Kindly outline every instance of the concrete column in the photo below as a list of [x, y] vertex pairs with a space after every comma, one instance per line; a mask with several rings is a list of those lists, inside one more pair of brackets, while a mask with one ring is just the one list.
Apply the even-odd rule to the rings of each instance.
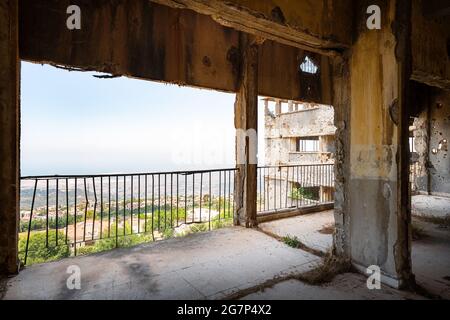
[[266, 115], [270, 114], [269, 113], [269, 102], [268, 100], [264, 100], [265, 114]]
[[18, 239], [20, 174], [19, 157], [19, 145], [20, 141], [19, 126], [20, 122], [19, 105], [19, 91], [20, 67], [18, 55], [18, 0], [0, 0], [0, 156], [0, 274], [13, 274], [18, 272], [18, 258], [17, 245]]
[[289, 112], [293, 112], [294, 110], [294, 104], [292, 100], [289, 100], [288, 103], [288, 110]]
[[236, 225], [241, 225], [247, 227], [253, 227], [257, 226], [256, 214], [257, 184], [257, 135], [258, 113], [257, 109], [258, 101], [258, 44], [255, 37], [243, 34], [241, 37], [241, 50], [242, 54], [240, 86], [236, 95], [235, 110], [235, 128], [237, 129], [236, 144], [237, 172], [235, 181], [235, 195], [236, 209], [234, 221]]
[[[350, 254], [352, 262], [361, 272], [365, 272], [367, 267], [373, 265], [379, 266], [382, 272], [381, 281], [394, 287], [401, 287], [407, 284], [411, 278], [408, 203], [409, 158], [408, 153], [408, 85], [410, 77], [410, 32], [411, 10], [409, 1], [378, 1], [383, 15], [381, 30], [369, 30], [366, 26], [365, 10], [372, 2], [363, 0], [356, 6], [358, 34], [353, 45], [350, 65], [351, 81], [350, 161], [349, 196], [349, 222], [347, 233], [350, 238]], [[394, 21], [397, 27], [392, 29]]]
[[276, 101], [275, 108], [275, 115], [280, 115], [281, 113], [281, 101], [277, 99]]
[[335, 254], [346, 259], [350, 258], [349, 195], [350, 158], [350, 113], [351, 109], [350, 96], [350, 78], [348, 52], [342, 57], [335, 57], [333, 60], [333, 104], [335, 113], [334, 122], [337, 129], [335, 135], [336, 147], [335, 156], [335, 180], [334, 207], [335, 229], [333, 250]]

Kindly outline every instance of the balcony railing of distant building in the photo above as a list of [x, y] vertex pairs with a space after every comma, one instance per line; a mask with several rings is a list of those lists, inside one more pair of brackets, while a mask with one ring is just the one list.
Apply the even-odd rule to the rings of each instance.
[[[21, 178], [21, 200], [19, 246], [19, 256], [24, 265], [54, 260], [74, 255], [90, 253], [195, 233], [232, 225], [235, 208], [234, 196], [236, 168], [211, 170], [102, 175], [32, 176]], [[258, 167], [258, 187], [257, 206], [258, 214], [285, 209], [317, 205], [333, 202], [333, 192], [334, 180], [333, 165], [299, 165], [295, 166]]]
[[311, 206], [318, 206], [326, 204], [332, 204], [334, 201], [334, 164], [313, 164], [309, 165], [264, 166], [258, 168], [258, 214], [264, 214], [270, 212], [283, 211], [291, 209], [295, 210], [299, 208]]

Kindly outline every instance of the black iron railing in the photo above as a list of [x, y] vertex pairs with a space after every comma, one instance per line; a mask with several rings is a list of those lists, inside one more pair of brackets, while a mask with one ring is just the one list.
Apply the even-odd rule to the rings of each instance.
[[22, 177], [21, 182], [21, 218], [19, 240], [19, 250], [22, 261], [26, 264], [32, 259], [31, 263], [42, 262], [67, 256], [100, 251], [111, 248], [167, 238], [193, 232], [208, 230], [232, 223], [234, 208], [234, 182], [236, 168], [215, 170], [130, 174], [77, 176], [44, 176]]
[[[54, 260], [73, 255], [89, 253], [184, 235], [190, 233], [209, 230], [232, 224], [235, 208], [234, 195], [236, 168], [212, 170], [102, 175], [35, 176], [21, 178], [21, 212], [19, 242], [20, 258], [24, 264], [29, 264]], [[258, 186], [257, 209], [260, 214], [279, 210], [324, 204], [333, 202], [334, 173], [333, 165], [299, 165], [295, 166], [258, 167]]]
[[334, 164], [313, 164], [311, 165], [267, 166], [258, 168], [258, 213], [262, 213], [281, 210], [332, 203], [334, 200]]

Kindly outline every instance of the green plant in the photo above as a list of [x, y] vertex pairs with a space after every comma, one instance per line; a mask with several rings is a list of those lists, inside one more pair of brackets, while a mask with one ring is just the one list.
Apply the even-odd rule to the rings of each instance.
[[192, 233], [198, 233], [208, 231], [209, 229], [208, 225], [204, 223], [200, 224], [195, 224], [190, 227], [191, 234]]
[[134, 246], [139, 244], [153, 241], [151, 234], [131, 234], [131, 225], [127, 222], [125, 226], [125, 237], [123, 228], [118, 228], [117, 233], [118, 236], [116, 237], [116, 229], [112, 227], [110, 237], [107, 239], [97, 240], [94, 245], [86, 245], [77, 249], [77, 253], [81, 255], [84, 254], [88, 254], [110, 250], [111, 250], [117, 247], [127, 247]]
[[299, 241], [298, 237], [294, 236], [286, 235], [288, 236], [283, 237], [282, 240], [285, 244], [293, 248], [298, 248], [300, 244], [300, 239]]
[[302, 187], [296, 187], [298, 188], [293, 187], [291, 193], [291, 198], [297, 200], [305, 199], [310, 200], [314, 200], [314, 197], [313, 193]]
[[[46, 232], [31, 232], [29, 240], [28, 248], [27, 265], [57, 260], [70, 256], [70, 250], [68, 246], [63, 243], [61, 239], [65, 237], [63, 232], [58, 232], [58, 238], [60, 242], [58, 246], [56, 246], [56, 231], [50, 230], [48, 234], [48, 246], [47, 248]], [[27, 234], [20, 234], [18, 247], [20, 252], [19, 257], [22, 261], [24, 261], [26, 249], [27, 238]]]

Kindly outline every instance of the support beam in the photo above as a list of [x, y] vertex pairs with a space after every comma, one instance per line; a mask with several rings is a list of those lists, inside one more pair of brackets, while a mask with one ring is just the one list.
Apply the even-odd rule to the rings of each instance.
[[[20, 59], [38, 63], [46, 63], [78, 69], [82, 71], [97, 71], [147, 80], [158, 81], [235, 93], [238, 89], [239, 75], [239, 40], [241, 32], [221, 25], [209, 16], [184, 9], [176, 9], [145, 0], [113, 0], [76, 0], [83, 16], [81, 30], [70, 30], [66, 27], [67, 7], [71, 4], [71, 0], [50, 1], [46, 0], [21, 0], [19, 9], [20, 17]], [[259, 49], [259, 81], [258, 86], [260, 95], [291, 100], [330, 104], [331, 88], [329, 84], [329, 58], [268, 40]], [[307, 55], [318, 65], [319, 72], [313, 75], [299, 71], [299, 66]]]
[[243, 32], [291, 46], [330, 56], [338, 55], [339, 51], [347, 48], [351, 40], [351, 23], [348, 23], [348, 15], [351, 10], [351, 1], [343, 0], [287, 1], [233, 0], [229, 1], [213, 0], [151, 0], [151, 1], [176, 8], [189, 9], [201, 14], [211, 16], [214, 20], [223, 25]]
[[20, 78], [18, 52], [18, 0], [0, 0], [0, 156], [0, 274], [13, 274], [18, 272], [18, 257], [17, 244], [18, 240], [20, 172], [19, 159], [19, 126], [20, 122], [19, 105], [19, 82]]
[[242, 35], [241, 38], [242, 57], [241, 64], [240, 84], [236, 95], [235, 110], [236, 148], [237, 172], [235, 181], [235, 195], [236, 209], [234, 221], [236, 225], [244, 226], [248, 228], [257, 226], [256, 212], [257, 210], [257, 143], [258, 105], [258, 57], [259, 45], [254, 36]]

